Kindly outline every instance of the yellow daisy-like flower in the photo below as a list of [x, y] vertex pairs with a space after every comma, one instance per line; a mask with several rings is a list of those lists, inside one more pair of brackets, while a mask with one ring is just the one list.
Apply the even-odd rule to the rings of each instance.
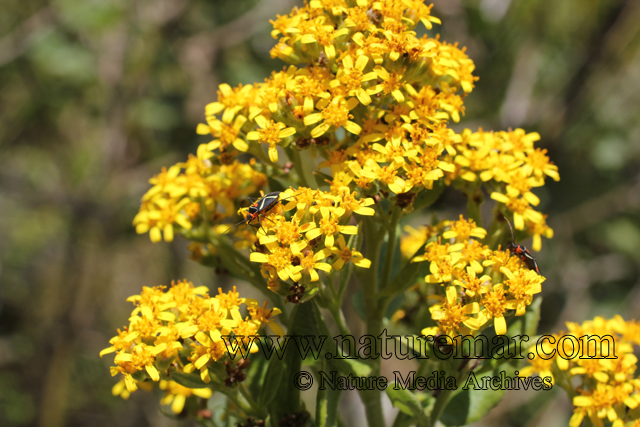
[[331, 82], [331, 87], [335, 89], [338, 88], [343, 88], [346, 96], [354, 96], [364, 105], [369, 105], [372, 101], [368, 91], [362, 87], [363, 83], [377, 79], [377, 74], [374, 70], [365, 74], [364, 71], [369, 62], [368, 56], [358, 56], [355, 63], [351, 55], [346, 55], [342, 60], [342, 67], [339, 71], [336, 79]]
[[429, 308], [433, 320], [438, 321], [438, 330], [452, 337], [459, 335], [460, 332], [464, 332], [464, 328], [460, 329], [463, 323], [466, 327], [471, 315], [477, 313], [480, 308], [476, 302], [464, 305], [458, 301], [458, 294], [455, 286], [448, 286], [446, 289], [446, 297], [442, 299], [440, 303], [434, 305]]
[[290, 248], [284, 248], [278, 247], [271, 253], [267, 254], [256, 252], [252, 252], [250, 256], [250, 261], [260, 263], [267, 264], [276, 269], [277, 273], [281, 280], [286, 280], [290, 279], [296, 282], [301, 278], [300, 271], [303, 269], [299, 266], [294, 266], [293, 261], [294, 255]]
[[315, 282], [319, 280], [319, 276], [316, 269], [324, 271], [328, 273], [331, 271], [331, 265], [320, 261], [325, 259], [331, 254], [331, 250], [329, 248], [325, 248], [317, 252], [308, 251], [300, 257], [300, 261], [301, 272], [310, 274], [310, 282]]
[[339, 225], [340, 215], [330, 211], [330, 209], [326, 207], [322, 207], [320, 210], [321, 218], [318, 224], [318, 228], [312, 230], [306, 233], [307, 240], [312, 240], [321, 236], [325, 236], [324, 243], [327, 248], [332, 248], [334, 245], [335, 237], [334, 236], [340, 233], [350, 235], [357, 234], [358, 231], [357, 226], [347, 225]]
[[310, 131], [313, 138], [320, 137], [332, 128], [337, 129], [342, 127], [353, 134], [359, 134], [363, 130], [356, 122], [349, 120], [353, 117], [348, 113], [360, 103], [355, 97], [345, 101], [343, 97], [336, 96], [329, 102], [319, 102], [317, 106], [323, 110], [319, 113], [315, 113], [305, 116], [304, 121], [305, 126], [310, 126], [322, 122]]
[[331, 252], [338, 257], [332, 265], [333, 269], [340, 270], [346, 263], [351, 262], [358, 267], [367, 268], [371, 267], [371, 261], [363, 257], [362, 253], [347, 247], [344, 237], [340, 234], [336, 240], [338, 247], [332, 247]]
[[187, 398], [193, 395], [202, 398], [207, 399], [211, 397], [213, 392], [210, 388], [194, 389], [185, 387], [173, 381], [168, 381], [164, 380], [160, 381], [159, 388], [165, 391], [165, 395], [160, 402], [164, 405], [171, 405], [171, 409], [174, 414], [180, 414], [183, 410]]
[[[229, 335], [255, 334], [263, 324], [272, 324], [272, 317], [281, 312], [277, 309], [267, 310], [266, 305], [259, 311], [254, 310], [253, 318], [243, 319], [239, 309], [242, 304], [246, 304], [250, 312], [258, 303], [254, 300], [241, 298], [235, 288], [226, 293], [221, 291], [214, 297], [209, 297], [207, 287], [194, 287], [192, 283], [185, 281], [173, 282], [171, 287], [145, 287], [140, 294], [127, 299], [136, 306], [132, 312], [128, 326], [115, 337], [110, 340], [111, 346], [101, 351], [100, 356], [116, 351], [115, 366], [111, 367], [112, 375], [123, 374], [123, 381], [114, 387], [114, 391], [125, 398], [139, 387], [141, 376], [145, 375], [154, 382], [158, 382], [162, 376], [168, 375], [168, 369], [178, 369], [188, 374], [200, 370], [200, 379], [206, 383], [211, 381], [209, 367], [226, 356], [227, 348], [223, 338]], [[175, 409], [184, 404], [177, 396], [178, 402], [172, 399]], [[192, 362], [184, 364], [183, 359]], [[191, 394], [185, 392], [185, 397]]]
[[283, 123], [277, 123], [272, 120], [267, 120], [264, 116], [260, 115], [254, 119], [261, 129], [247, 133], [247, 140], [256, 140], [262, 143], [269, 144], [269, 157], [272, 162], [278, 162], [277, 144], [279, 144], [282, 139], [292, 136], [296, 133], [296, 129], [293, 127], [288, 127]]

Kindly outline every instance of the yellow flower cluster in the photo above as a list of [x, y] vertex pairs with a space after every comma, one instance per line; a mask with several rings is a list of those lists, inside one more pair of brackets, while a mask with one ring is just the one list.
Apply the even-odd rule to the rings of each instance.
[[180, 414], [184, 407], [187, 398], [193, 395], [201, 398], [208, 399], [213, 395], [212, 390], [208, 388], [194, 389], [188, 388], [172, 381], [161, 380], [158, 387], [166, 393], [161, 400], [160, 403], [164, 405], [171, 405], [171, 410], [176, 414]]
[[[217, 100], [206, 107], [206, 123], [198, 126], [198, 133], [212, 135], [215, 139], [206, 145], [208, 151], [219, 150], [220, 156], [234, 156], [239, 152], [248, 152], [268, 163], [279, 161], [278, 147], [300, 150], [312, 147], [325, 159], [319, 168], [330, 167], [334, 183], [344, 186], [354, 182], [357, 187], [375, 192], [374, 182], [397, 194], [429, 187], [447, 171], [454, 171], [454, 164], [441, 161], [442, 154], [456, 154], [451, 145], [460, 138], [445, 125], [449, 118], [458, 121], [464, 112], [462, 98], [473, 89], [473, 63], [458, 46], [445, 44], [437, 38], [417, 38], [413, 29], [420, 20], [428, 28], [439, 19], [430, 16], [430, 8], [419, 1], [398, 0], [349, 2], [348, 1], [313, 1], [274, 21], [273, 36], [279, 40], [271, 54], [293, 64], [307, 63], [301, 68], [293, 65], [260, 83], [233, 88], [225, 84], [220, 86]], [[260, 144], [268, 145], [268, 159], [264, 155]], [[346, 132], [335, 134], [342, 127]]]
[[[353, 213], [361, 215], [373, 215], [375, 210], [369, 206], [375, 202], [371, 199], [357, 199], [355, 193], [343, 192], [338, 195], [327, 192], [305, 188], [300, 188], [294, 192], [290, 190], [280, 193], [280, 204], [266, 212], [260, 218], [260, 224], [257, 234], [258, 242], [257, 251], [251, 253], [250, 260], [261, 264], [263, 274], [268, 280], [269, 288], [276, 292], [288, 290], [291, 285], [283, 287], [280, 281], [290, 280], [296, 284], [312, 285], [320, 279], [317, 269], [329, 273], [332, 269], [340, 270], [348, 261], [359, 267], [369, 268], [371, 262], [363, 257], [362, 254], [346, 243], [344, 235], [352, 236], [358, 234], [358, 226], [348, 225]], [[315, 289], [310, 289], [307, 295], [312, 296]]]
[[[283, 335], [282, 329], [272, 318], [281, 312], [278, 308], [266, 309], [266, 304], [261, 307], [254, 299], [240, 298], [235, 288], [225, 294], [220, 289], [218, 294], [211, 298], [206, 287], [195, 287], [188, 281], [172, 282], [171, 287], [144, 287], [142, 293], [127, 299], [136, 306], [129, 319], [129, 326], [120, 331], [110, 341], [111, 346], [101, 351], [100, 356], [115, 352], [115, 366], [111, 368], [111, 375], [123, 374], [124, 378], [114, 389], [114, 393], [120, 394], [126, 390], [126, 397], [138, 388], [138, 384], [149, 379], [155, 382], [172, 378], [170, 372], [178, 370], [187, 373], [199, 370], [201, 380], [208, 384], [215, 376], [210, 373], [208, 367], [225, 357], [228, 350], [223, 337], [231, 335], [242, 336], [247, 344], [250, 336], [256, 335], [261, 326], [267, 324], [277, 335]], [[245, 305], [249, 315], [244, 318], [240, 312], [240, 307]], [[207, 392], [191, 391], [196, 395]], [[184, 403], [174, 403], [177, 407]]]
[[610, 319], [597, 317], [582, 324], [567, 323], [568, 331], [546, 338], [540, 349], [533, 347], [529, 350], [536, 358], [529, 360], [530, 365], [520, 370], [520, 376], [529, 376], [537, 373], [541, 376], [550, 376], [573, 397], [574, 414], [569, 423], [570, 427], [578, 427], [587, 415], [593, 426], [602, 427], [606, 421], [612, 423], [614, 427], [620, 427], [635, 419], [636, 425], [640, 422], [640, 412], [634, 409], [640, 409], [640, 379], [636, 377], [637, 358], [634, 354], [640, 344], [640, 323], [636, 321], [625, 321], [620, 315]]
[[[476, 240], [485, 238], [486, 232], [483, 228], [477, 227], [473, 220], [465, 220], [460, 215], [460, 220], [450, 222], [438, 240], [426, 244], [424, 255], [415, 256], [410, 262], [429, 262], [430, 274], [424, 278], [427, 283], [440, 284], [444, 291], [428, 296], [437, 302], [429, 308], [432, 319], [437, 322], [437, 326], [423, 329], [422, 334], [427, 335], [442, 333], [453, 337], [460, 334], [474, 335], [489, 325], [492, 319], [497, 335], [504, 335], [507, 330], [505, 317], [512, 313], [518, 316], [524, 315], [535, 294], [541, 292], [541, 285], [545, 278], [526, 268], [518, 258], [510, 256], [508, 251], [493, 251]], [[443, 238], [449, 242], [442, 243]]]
[[[166, 241], [173, 241], [175, 225], [184, 230], [190, 230], [194, 224], [204, 221], [216, 221], [234, 215], [236, 210], [236, 201], [256, 192], [268, 182], [265, 175], [257, 171], [250, 165], [233, 161], [228, 164], [213, 164], [210, 160], [200, 156], [190, 156], [187, 162], [177, 164], [167, 169], [163, 168], [162, 172], [149, 180], [153, 186], [143, 197], [139, 212], [133, 222], [139, 234], [149, 232], [150, 238], [153, 242], [160, 242], [163, 233]], [[202, 215], [202, 209], [209, 213], [207, 216]]]
[[474, 133], [467, 129], [461, 133], [462, 141], [454, 146], [457, 153], [453, 159], [456, 170], [446, 175], [448, 183], [455, 180], [471, 194], [484, 183], [493, 200], [505, 205], [513, 215], [515, 229], [520, 230], [526, 229], [534, 237], [532, 248], [538, 252], [541, 247], [541, 235], [550, 239], [553, 235], [553, 230], [547, 226], [544, 215], [533, 209], [540, 203], [540, 199], [531, 191], [533, 188], [543, 186], [546, 176], [559, 181], [557, 167], [550, 162], [545, 150], [534, 148], [534, 142], [540, 139], [539, 133], [526, 133], [522, 129], [506, 132], [484, 132], [480, 130]]

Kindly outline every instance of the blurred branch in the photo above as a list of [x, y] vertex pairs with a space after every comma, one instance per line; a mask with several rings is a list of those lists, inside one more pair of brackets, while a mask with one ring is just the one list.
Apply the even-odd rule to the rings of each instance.
[[633, 180], [632, 184], [621, 185], [599, 196], [594, 197], [572, 209], [567, 212], [557, 215], [551, 223], [558, 236], [564, 240], [570, 239], [575, 234], [595, 224], [603, 222], [609, 219], [614, 215], [626, 212], [637, 211], [640, 207], [640, 173]]
[[19, 26], [17, 29], [0, 39], [0, 68], [25, 53], [34, 37], [38, 33], [42, 33], [51, 29], [47, 27], [55, 21], [54, 13], [50, 7], [45, 7], [34, 14]]
[[299, 2], [294, 0], [271, 0], [260, 2], [257, 6], [247, 12], [236, 19], [215, 29], [211, 32], [200, 35], [207, 38], [209, 42], [214, 41], [215, 48], [220, 49], [228, 48], [238, 44], [248, 39], [261, 31], [269, 25], [269, 20], [275, 18], [276, 11], [289, 9]]
[[194, 120], [202, 116], [203, 106], [210, 101], [210, 97], [215, 93], [218, 83], [212, 75], [212, 71], [217, 51], [238, 45], [264, 30], [268, 25], [269, 19], [273, 19], [278, 11], [283, 11], [300, 2], [295, 0], [270, 0], [260, 2], [257, 6], [230, 22], [210, 31], [198, 34], [185, 40], [180, 50], [180, 60], [184, 68], [188, 73], [193, 84], [187, 105], [189, 116]]

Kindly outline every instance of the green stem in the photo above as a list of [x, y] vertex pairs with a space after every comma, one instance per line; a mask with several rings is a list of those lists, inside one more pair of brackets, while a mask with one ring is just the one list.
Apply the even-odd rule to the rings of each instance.
[[341, 274], [337, 298], [338, 303], [342, 304], [343, 296], [344, 292], [345, 292], [349, 282], [354, 269], [354, 264], [350, 262], [345, 266], [343, 267], [347, 270]]
[[[361, 273], [361, 288], [363, 295], [363, 301], [367, 327], [365, 332], [370, 335], [377, 336], [382, 332], [382, 321], [383, 313], [379, 311], [378, 296], [379, 291], [378, 284], [378, 275], [380, 259], [380, 252], [382, 241], [380, 237], [379, 229], [371, 218], [365, 218], [363, 222], [365, 241], [365, 255], [372, 263], [369, 269]], [[361, 390], [360, 395], [365, 407], [366, 415], [369, 427], [384, 427], [384, 421], [381, 402], [381, 394], [376, 390]], [[371, 368], [371, 376], [376, 377], [380, 375], [380, 358], [375, 358], [369, 361]]]
[[383, 267], [381, 286], [381, 289], [385, 289], [389, 281], [394, 258], [396, 246], [396, 238], [397, 226], [402, 213], [400, 209], [396, 205], [392, 209], [391, 217], [389, 222], [389, 226], [385, 261]]
[[[260, 272], [260, 268], [256, 264], [252, 262], [221, 238], [215, 235], [211, 232], [209, 235], [209, 240], [212, 244], [220, 249], [219, 254], [225, 263], [225, 267], [235, 276], [250, 283], [264, 294], [268, 298], [269, 298], [274, 306], [279, 307], [283, 306], [281, 299], [278, 295], [268, 289], [266, 282]], [[288, 315], [283, 309], [280, 317], [283, 323], [287, 324], [288, 319]]]
[[339, 306], [332, 305], [330, 308], [330, 312], [339, 330], [342, 335], [352, 335], [346, 323], [344, 315], [341, 308]]
[[259, 407], [257, 403], [246, 388], [244, 384], [240, 384], [238, 388], [238, 389], [248, 404], [252, 409], [251, 413], [257, 413], [260, 418], [264, 418], [268, 414], [261, 412], [263, 411], [258, 411], [258, 407]]
[[253, 409], [245, 399], [238, 399], [238, 393], [234, 390], [229, 389], [229, 391], [219, 390], [227, 397], [229, 402], [233, 403], [234, 406], [241, 411], [240, 415], [245, 416], [253, 414]]
[[451, 395], [454, 390], [442, 390], [436, 399], [432, 411], [430, 415], [430, 426], [435, 426], [435, 425], [447, 404]]
[[403, 413], [404, 412], [399, 412], [396, 417], [393, 424], [392, 423], [392, 427], [402, 427], [412, 421], [409, 416]]
[[301, 157], [300, 152], [296, 150], [291, 148], [286, 152], [291, 155], [291, 160], [293, 163], [301, 184], [305, 187], [310, 188], [316, 188], [316, 186], [311, 186], [309, 181], [307, 178]]

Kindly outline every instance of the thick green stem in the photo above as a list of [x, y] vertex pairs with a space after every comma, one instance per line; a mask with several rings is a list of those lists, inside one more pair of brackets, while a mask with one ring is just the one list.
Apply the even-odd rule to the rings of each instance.
[[454, 390], [442, 390], [436, 399], [432, 411], [430, 415], [430, 426], [435, 426], [435, 425], [446, 406]]
[[351, 335], [351, 332], [347, 325], [342, 309], [338, 306], [331, 306], [330, 311], [335, 322], [339, 330], [342, 335]]
[[257, 414], [259, 417], [263, 418], [267, 416], [267, 412], [259, 411], [258, 409], [258, 405], [249, 392], [246, 388], [244, 384], [240, 384], [238, 388], [239, 391], [242, 396], [246, 401], [251, 408], [252, 408], [252, 412]]
[[[378, 301], [378, 276], [380, 260], [380, 251], [382, 243], [380, 236], [380, 231], [375, 222], [371, 218], [366, 218], [363, 222], [365, 241], [365, 255], [372, 263], [369, 269], [361, 275], [361, 288], [363, 295], [363, 299], [366, 322], [366, 333], [369, 335], [378, 336], [382, 330], [382, 321], [383, 313], [380, 312]], [[360, 390], [360, 396], [365, 406], [366, 415], [369, 427], [384, 427], [384, 421], [381, 402], [381, 395], [379, 391], [375, 390]], [[369, 361], [371, 368], [371, 376], [380, 376], [380, 358], [375, 358]]]
[[381, 289], [383, 289], [388, 285], [393, 264], [396, 246], [396, 237], [397, 225], [401, 216], [402, 212], [397, 206], [392, 207], [392, 212], [388, 226], [389, 225], [386, 254], [382, 272]]
[[316, 185], [312, 185], [313, 181], [306, 175], [312, 171], [307, 171], [303, 164], [300, 152], [292, 148], [287, 151], [290, 156], [293, 163], [298, 176], [300, 184], [305, 187], [314, 189], [318, 187]]

